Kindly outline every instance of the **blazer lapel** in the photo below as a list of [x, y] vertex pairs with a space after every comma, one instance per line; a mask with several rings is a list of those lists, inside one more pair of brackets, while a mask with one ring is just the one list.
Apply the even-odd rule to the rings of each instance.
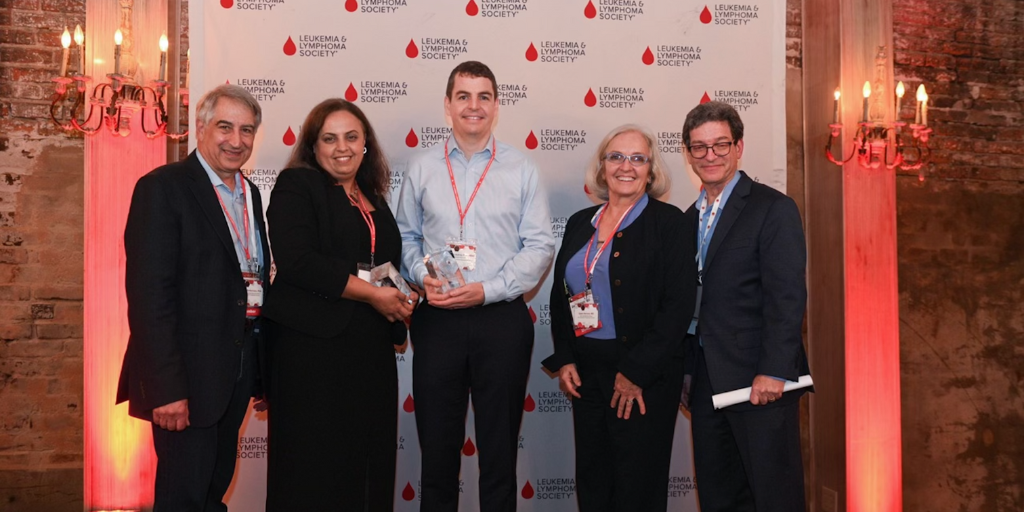
[[730, 196], [714, 230], [714, 233], [708, 249], [704, 264], [705, 273], [712, 263], [714, 256], [724, 240], [727, 236], [731, 228], [739, 217], [747, 201], [746, 198], [750, 193], [752, 181], [744, 172], [740, 171], [741, 175], [739, 181]]
[[246, 179], [246, 184], [253, 195], [253, 207], [255, 211], [255, 219], [263, 255], [263, 264], [261, 270], [262, 278], [265, 283], [269, 283], [270, 273], [270, 268], [272, 260], [267, 231], [264, 219], [264, 210], [262, 204], [262, 199], [258, 188]]
[[203, 212], [211, 224], [214, 231], [222, 242], [226, 250], [230, 252], [233, 258], [236, 257], [235, 249], [223, 210], [217, 197], [217, 193], [197, 157], [195, 151], [188, 156], [187, 163], [187, 171], [192, 179], [189, 186]]

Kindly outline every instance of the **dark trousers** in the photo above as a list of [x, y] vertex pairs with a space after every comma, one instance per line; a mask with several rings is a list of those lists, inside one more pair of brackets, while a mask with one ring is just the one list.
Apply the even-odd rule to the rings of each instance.
[[254, 343], [250, 340], [239, 353], [243, 363], [228, 406], [219, 421], [211, 426], [202, 428], [190, 426], [181, 431], [172, 432], [153, 425], [153, 442], [158, 459], [156, 476], [154, 512], [224, 512], [228, 510], [222, 500], [232, 480], [236, 463], [239, 429], [244, 419], [252, 393], [256, 372], [256, 359]]
[[697, 347], [696, 375], [691, 398], [691, 418], [695, 468], [701, 512], [802, 512], [806, 509], [805, 502], [803, 472], [799, 434], [799, 402], [778, 403], [738, 412], [727, 409], [715, 411], [711, 399], [712, 394], [703, 348]]
[[410, 333], [414, 348], [413, 373], [413, 390], [416, 403], [416, 420], [422, 457], [421, 476], [421, 512], [456, 511], [458, 507], [461, 451], [465, 438], [465, 422], [470, 388], [474, 408], [480, 473], [479, 490], [481, 511], [514, 511], [516, 507], [518, 440], [534, 336], [533, 325], [524, 301], [520, 299], [461, 310], [443, 310], [427, 305], [414, 312]]
[[578, 341], [575, 356], [581, 385], [578, 389], [581, 397], [572, 399], [576, 453], [576, 479], [578, 503], [580, 512], [630, 512], [665, 511], [667, 507], [667, 486], [674, 432], [683, 380], [683, 366], [681, 358], [666, 365], [665, 374], [642, 392], [647, 414], [641, 415], [638, 404], [634, 403], [629, 420], [617, 418], [617, 410], [610, 407], [618, 364], [629, 352], [616, 340], [596, 340], [585, 338]]

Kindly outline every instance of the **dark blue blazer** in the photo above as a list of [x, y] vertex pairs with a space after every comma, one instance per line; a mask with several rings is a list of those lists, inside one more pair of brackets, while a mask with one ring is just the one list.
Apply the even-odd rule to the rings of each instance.
[[[809, 371], [802, 339], [802, 325], [806, 304], [806, 246], [799, 210], [792, 199], [772, 188], [753, 181], [740, 170], [740, 179], [723, 209], [708, 248], [704, 269], [698, 331], [703, 346], [713, 394], [748, 387], [756, 375], [762, 374], [794, 381]], [[699, 211], [695, 204], [686, 211], [687, 221], [698, 227]], [[804, 392], [787, 392], [777, 404], [792, 403]], [[739, 409], [753, 406], [743, 403], [733, 407]]]

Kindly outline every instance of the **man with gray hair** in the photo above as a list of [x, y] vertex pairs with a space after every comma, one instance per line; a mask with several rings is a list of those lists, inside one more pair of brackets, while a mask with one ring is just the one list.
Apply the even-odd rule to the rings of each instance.
[[152, 422], [154, 448], [158, 457], [154, 508], [158, 511], [227, 511], [223, 499], [234, 474], [238, 433], [261, 373], [260, 315], [270, 256], [259, 190], [239, 172], [249, 158], [261, 117], [261, 107], [247, 91], [235, 85], [221, 85], [204, 95], [197, 107], [196, 131], [197, 149], [183, 161], [159, 167], [138, 180], [133, 194], [125, 231], [126, 285], [130, 337], [117, 390], [117, 402], [129, 401], [129, 415]]

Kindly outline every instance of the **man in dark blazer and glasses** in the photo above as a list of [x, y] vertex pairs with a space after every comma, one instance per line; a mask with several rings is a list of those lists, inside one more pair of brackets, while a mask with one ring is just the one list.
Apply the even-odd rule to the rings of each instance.
[[240, 168], [249, 158], [261, 117], [261, 108], [249, 93], [238, 86], [222, 85], [208, 92], [198, 103], [196, 125], [197, 150], [181, 162], [165, 165], [143, 176], [135, 186], [125, 231], [126, 283], [130, 337], [118, 387], [117, 402], [129, 401], [129, 415], [152, 422], [153, 440], [158, 459], [154, 511], [227, 511], [222, 499], [234, 475], [238, 431], [254, 393], [260, 371], [260, 315], [270, 260], [259, 190], [241, 174]]
[[[737, 168], [744, 151], [743, 124], [734, 108], [722, 102], [708, 102], [689, 111], [683, 129], [686, 159], [704, 186], [695, 204], [686, 212], [687, 220], [697, 226], [698, 307], [688, 330], [687, 342], [696, 358], [690, 406], [698, 496], [702, 512], [790, 512], [806, 510], [799, 433], [799, 398], [804, 391], [783, 392], [784, 381], [795, 381], [809, 371], [801, 335], [806, 299], [805, 269], [806, 249], [801, 220], [794, 201], [778, 191], [754, 181]], [[750, 387], [750, 402], [714, 410], [712, 394]]]

